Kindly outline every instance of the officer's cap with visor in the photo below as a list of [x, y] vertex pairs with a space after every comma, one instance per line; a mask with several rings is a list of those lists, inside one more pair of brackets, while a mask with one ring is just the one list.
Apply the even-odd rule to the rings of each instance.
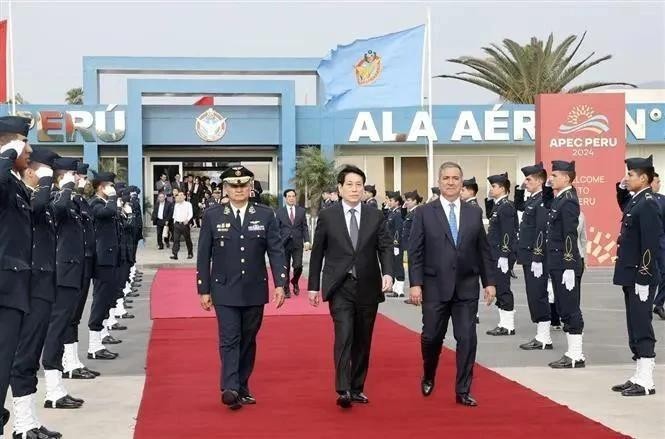
[[91, 171], [93, 175], [93, 182], [96, 183], [102, 183], [106, 182], [111, 183], [115, 183], [115, 174], [111, 172], [100, 172], [98, 173], [94, 171]]
[[227, 169], [221, 174], [221, 179], [223, 182], [232, 186], [244, 186], [250, 183], [254, 176], [254, 175], [250, 170], [243, 166], [235, 166]]

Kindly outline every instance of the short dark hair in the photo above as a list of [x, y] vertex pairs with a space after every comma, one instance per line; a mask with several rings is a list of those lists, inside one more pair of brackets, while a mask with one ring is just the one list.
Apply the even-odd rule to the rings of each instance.
[[297, 196], [296, 190], [292, 188], [288, 188], [290, 189], [287, 189], [283, 192], [283, 196], [286, 197], [289, 192], [293, 192], [295, 196], [296, 195]]
[[338, 174], [337, 179], [338, 184], [343, 185], [346, 177], [349, 174], [354, 174], [358, 175], [362, 178], [363, 186], [366, 181], [366, 175], [361, 169], [356, 166], [352, 165], [345, 165]]
[[471, 183], [473, 184], [467, 184], [462, 186], [465, 187], [465, 188], [473, 191], [475, 196], [478, 192], [479, 188], [477, 183]]
[[507, 179], [498, 185], [502, 186], [504, 188], [506, 193], [508, 194], [510, 193], [511, 183], [509, 179]]
[[388, 198], [390, 199], [398, 202], [400, 206], [403, 204], [403, 200], [401, 196], [402, 195], [397, 194], [393, 194]]
[[654, 172], [654, 177], [658, 177], [659, 179], [659, 174], [656, 172]]
[[544, 182], [547, 181], [547, 171], [543, 169], [543, 170], [537, 172], [533, 174], [534, 177], [540, 179]]
[[652, 166], [647, 168], [637, 168], [633, 169], [637, 174], [638, 176], [645, 175], [647, 176], [648, 183], [651, 184], [653, 181], [656, 175], [655, 170]]
[[567, 173], [570, 179], [571, 186], [576, 177], [576, 171], [563, 171]]

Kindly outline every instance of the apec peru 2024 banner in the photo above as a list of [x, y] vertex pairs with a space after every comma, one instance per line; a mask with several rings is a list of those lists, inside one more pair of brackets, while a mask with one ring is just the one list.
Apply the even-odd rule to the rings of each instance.
[[589, 265], [611, 265], [616, 254], [616, 242], [620, 228], [621, 213], [617, 205], [615, 184], [622, 178], [625, 172], [624, 160], [626, 152], [625, 129], [625, 98], [623, 94], [598, 93], [594, 94], [552, 94], [538, 96], [536, 102], [536, 160], [541, 161], [549, 172], [552, 160], [574, 160], [576, 164], [576, 179], [574, 183], [578, 193], [581, 209], [586, 219], [587, 243], [585, 262]]

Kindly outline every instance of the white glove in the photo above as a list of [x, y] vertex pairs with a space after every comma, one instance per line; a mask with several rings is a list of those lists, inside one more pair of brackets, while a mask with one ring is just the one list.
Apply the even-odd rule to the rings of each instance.
[[108, 185], [103, 189], [103, 193], [108, 197], [115, 196], [116, 194], [116, 192], [113, 186]]
[[545, 186], [548, 187], [552, 187], [552, 183], [551, 178], [548, 178], [545, 183]]
[[498, 268], [505, 274], [508, 272], [509, 268], [508, 262], [508, 258], [504, 257], [500, 257], [498, 260], [497, 267]]
[[130, 204], [128, 203], [126, 203], [123, 207], [124, 212], [130, 214], [128, 213], [132, 213], [132, 208]]
[[84, 188], [87, 182], [88, 181], [84, 178], [81, 178], [78, 182], [77, 186], [79, 187], [77, 188]]
[[627, 189], [626, 181], [627, 180], [623, 179], [619, 182], [619, 188], [621, 189], [625, 189], [623, 190]]
[[399, 249], [398, 247], [394, 247], [394, 254], [395, 256], [399, 255]]
[[123, 206], [123, 202], [121, 198], [118, 198], [116, 201], [117, 206], [118, 208], [122, 208]]
[[565, 286], [568, 291], [572, 291], [575, 286], [575, 274], [574, 270], [570, 269], [564, 270], [561, 283], [565, 285]]
[[532, 262], [531, 265], [531, 270], [535, 278], [539, 278], [542, 276], [543, 272], [543, 264], [539, 262]]
[[17, 153], [17, 157], [21, 155], [25, 147], [25, 143], [24, 141], [15, 139], [0, 147], [0, 153], [4, 153], [6, 151], [10, 149], [14, 149]]
[[635, 291], [636, 295], [638, 295], [640, 299], [640, 301], [645, 302], [647, 301], [649, 294], [649, 287], [650, 286], [646, 285], [635, 284]]
[[53, 171], [50, 167], [46, 166], [40, 166], [35, 172], [36, 176], [40, 179], [44, 177], [52, 177], [53, 175]]
[[68, 173], [64, 174], [60, 182], [60, 186], [61, 188], [70, 183], [74, 183], [76, 179], [75, 175], [71, 173]]

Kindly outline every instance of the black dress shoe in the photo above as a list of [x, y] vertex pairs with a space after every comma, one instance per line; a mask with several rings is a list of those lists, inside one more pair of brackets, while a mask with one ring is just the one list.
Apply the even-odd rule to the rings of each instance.
[[7, 424], [10, 418], [10, 413], [7, 409], [3, 408], [2, 407], [2, 411], [0, 413], [0, 423], [2, 426], [3, 427]]
[[237, 391], [232, 390], [224, 390], [222, 393], [222, 403], [227, 406], [232, 410], [237, 410], [241, 408], [242, 404], [239, 396]]
[[475, 407], [478, 405], [476, 400], [471, 396], [468, 394], [457, 394], [456, 397], [456, 402], [459, 404], [470, 407]]
[[77, 409], [82, 407], [82, 403], [73, 400], [67, 396], [64, 396], [56, 401], [46, 400], [44, 403], [44, 408], [52, 409]]
[[125, 309], [133, 309], [134, 307], [130, 305], [126, 304], [124, 305]]
[[133, 303], [133, 300], [131, 299], [126, 299], [125, 297], [124, 301], [125, 303], [125, 307], [128, 303], [129, 304]]
[[555, 369], [576, 368], [585, 368], [585, 360], [574, 361], [564, 354], [559, 360], [548, 363], [550, 367]]
[[192, 259], [193, 257], [192, 253], [191, 255], [190, 253], [187, 257], [187, 259]]
[[298, 296], [300, 293], [299, 285], [297, 284], [293, 284], [293, 292], [295, 296]]
[[534, 338], [530, 341], [526, 343], [520, 345], [519, 347], [524, 350], [551, 350], [553, 349], [553, 345], [552, 343], [546, 344], [543, 343]]
[[653, 313], [657, 315], [658, 315], [661, 320], [665, 320], [665, 308], [662, 306], [655, 306], [653, 310]]
[[47, 429], [43, 426], [32, 429], [23, 434], [14, 432], [12, 436], [15, 439], [59, 439], [62, 437], [61, 433], [51, 431]]
[[129, 293], [124, 297], [131, 297], [129, 298], [139, 297], [140, 295], [140, 294], [135, 292], [131, 292]]
[[389, 297], [391, 298], [398, 297], [398, 294], [395, 292], [392, 291], [385, 293], [385, 297]]
[[62, 379], [93, 379], [97, 376], [93, 374], [82, 368], [78, 368], [71, 371], [62, 373]]
[[487, 336], [488, 335], [495, 336], [504, 336], [515, 335], [515, 330], [509, 330], [506, 328], [502, 328], [504, 327], [497, 326], [497, 327], [491, 330], [486, 331]]
[[119, 318], [124, 319], [134, 319], [135, 317], [135, 315], [128, 313], [122, 314], [124, 315], [119, 316]]
[[112, 330], [127, 330], [127, 326], [121, 325], [118, 323], [116, 323], [109, 328]]
[[478, 324], [480, 323], [479, 316], [476, 316], [475, 319], [475, 323]]
[[178, 260], [178, 257], [176, 255], [172, 255], [171, 257], [170, 255], [170, 259], [174, 260]]
[[103, 344], [117, 344], [122, 343], [122, 340], [117, 339], [114, 337], [110, 335], [106, 336], [105, 336], [102, 341]]
[[434, 381], [432, 380], [423, 379], [421, 382], [421, 391], [424, 396], [429, 396], [433, 392], [434, 386]]
[[90, 369], [86, 366], [85, 365], [82, 369], [96, 376], [100, 376], [101, 374], [100, 372]]
[[353, 403], [358, 403], [365, 404], [369, 403], [369, 400], [367, 396], [362, 392], [352, 392], [351, 395], [351, 399]]
[[656, 393], [655, 388], [651, 389], [646, 389], [642, 386], [638, 384], [633, 384], [630, 387], [622, 391], [621, 394], [623, 396], [644, 396], [653, 395]]
[[250, 394], [239, 395], [240, 403], [243, 405], [252, 405], [256, 404], [256, 399]]
[[108, 349], [103, 349], [99, 350], [94, 353], [88, 353], [87, 356], [88, 359], [107, 360], [113, 360], [117, 358], [119, 354], [106, 350]]
[[352, 405], [352, 399], [350, 394], [348, 391], [338, 395], [337, 399], [336, 404], [342, 408], [346, 409], [351, 407]]
[[629, 380], [625, 382], [625, 383], [612, 386], [611, 390], [615, 392], [622, 392], [627, 389], [628, 389], [634, 385], [630, 380]]
[[80, 404], [83, 404], [85, 401], [83, 399], [74, 397], [68, 394], [64, 397], [67, 398], [72, 401], [76, 402]]

